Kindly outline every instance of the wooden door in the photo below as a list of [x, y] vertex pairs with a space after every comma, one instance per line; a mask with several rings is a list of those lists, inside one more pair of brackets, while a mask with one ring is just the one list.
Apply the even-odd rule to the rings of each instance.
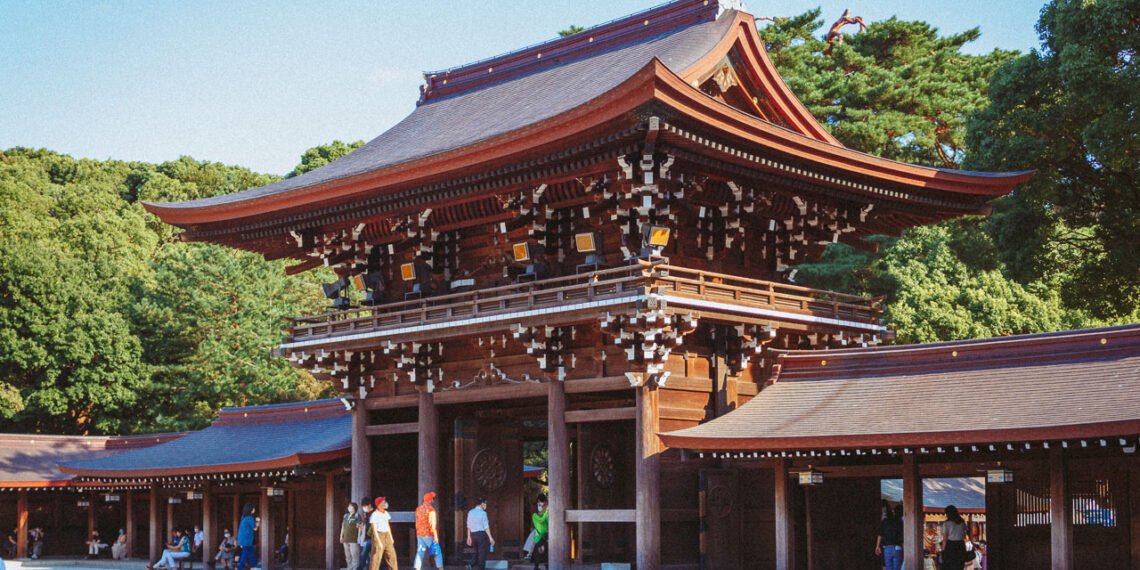
[[699, 507], [702, 531], [704, 535], [701, 545], [704, 563], [702, 567], [708, 570], [730, 570], [742, 568], [740, 547], [741, 541], [742, 507], [739, 495], [739, 476], [737, 470], [723, 469], [703, 469], [700, 474], [700, 492]]

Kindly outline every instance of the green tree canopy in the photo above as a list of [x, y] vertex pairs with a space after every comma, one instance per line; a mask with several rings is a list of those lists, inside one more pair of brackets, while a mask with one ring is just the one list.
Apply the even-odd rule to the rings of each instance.
[[991, 106], [975, 115], [970, 124], [968, 166], [976, 169], [1037, 170], [1036, 176], [1010, 196], [994, 230], [1010, 273], [1023, 281], [1042, 279], [1059, 281], [1068, 305], [1089, 309], [1101, 317], [1128, 319], [1140, 309], [1140, 171], [1140, 65], [1135, 58], [1140, 47], [1140, 4], [1133, 0], [1054, 0], [1044, 8], [1037, 27], [1042, 46], [996, 71], [990, 88]]
[[331, 143], [310, 148], [302, 155], [300, 164], [296, 166], [294, 170], [287, 174], [286, 178], [295, 177], [330, 163], [348, 154], [365, 144], [360, 140], [350, 143], [346, 143], [336, 139]]
[[962, 161], [966, 116], [985, 105], [987, 81], [993, 70], [1016, 55], [1012, 52], [997, 50], [985, 55], [968, 55], [961, 48], [981, 35], [977, 28], [945, 37], [926, 22], [904, 21], [893, 18], [868, 25], [866, 31], [841, 36], [832, 44], [817, 36], [824, 26], [819, 8], [794, 17], [777, 19], [759, 30], [773, 61], [790, 88], [822, 123], [846, 146], [891, 159], [943, 167], [955, 167]]

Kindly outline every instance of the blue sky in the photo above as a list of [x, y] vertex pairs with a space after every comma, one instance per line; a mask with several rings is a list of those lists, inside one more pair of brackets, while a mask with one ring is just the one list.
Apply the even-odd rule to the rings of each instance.
[[[368, 140], [389, 128], [414, 108], [422, 71], [450, 67], [548, 39], [570, 24], [588, 26], [656, 5], [660, 0], [558, 0], [546, 2], [470, 1], [342, 1], [198, 0], [191, 2], [168, 0], [3, 0], [0, 9], [0, 149], [15, 146], [44, 147], [81, 157], [159, 162], [185, 156], [246, 166], [258, 171], [282, 174], [292, 169], [305, 149], [334, 140]], [[758, 16], [787, 16], [819, 5], [830, 23], [846, 8], [870, 22], [896, 16], [927, 21], [947, 34], [980, 26], [983, 36], [968, 49], [975, 54], [999, 48], [1025, 51], [1038, 45], [1034, 26], [1044, 0], [958, 0], [951, 2], [922, 2], [914, 0], [756, 0], [744, 2], [745, 10]]]

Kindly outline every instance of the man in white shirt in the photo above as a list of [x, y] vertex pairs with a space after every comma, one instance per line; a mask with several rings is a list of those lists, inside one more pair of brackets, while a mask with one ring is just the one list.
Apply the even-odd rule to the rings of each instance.
[[476, 500], [476, 506], [468, 512], [467, 521], [467, 545], [474, 547], [475, 551], [470, 567], [479, 570], [485, 570], [485, 565], [490, 549], [495, 543], [489, 527], [489, 520], [486, 512], [487, 502], [485, 498], [479, 496]]
[[369, 527], [372, 534], [372, 545], [373, 553], [370, 565], [370, 570], [379, 570], [381, 559], [386, 563], [389, 570], [398, 570], [397, 559], [390, 527], [391, 515], [387, 512], [388, 503], [384, 497], [376, 497], [375, 502], [376, 510], [369, 516]]

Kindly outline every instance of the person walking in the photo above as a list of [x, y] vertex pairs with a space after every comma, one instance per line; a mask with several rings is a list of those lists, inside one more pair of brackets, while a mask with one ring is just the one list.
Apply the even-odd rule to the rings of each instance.
[[414, 569], [421, 570], [423, 559], [428, 556], [434, 556], [436, 569], [444, 569], [442, 551], [439, 541], [437, 512], [434, 505], [436, 492], [428, 492], [423, 497], [423, 503], [415, 510], [415, 526], [417, 541], [417, 550], [414, 562]]
[[237, 566], [237, 570], [246, 570], [252, 567], [254, 556], [255, 531], [257, 523], [254, 517], [256, 510], [252, 503], [247, 503], [243, 506], [242, 517], [239, 523], [237, 539], [237, 543], [241, 551]]
[[390, 527], [391, 515], [387, 512], [388, 504], [384, 496], [375, 499], [375, 509], [370, 516], [369, 520], [372, 534], [372, 547], [374, 551], [369, 570], [378, 570], [382, 561], [386, 564], [389, 570], [399, 570], [396, 553]]
[[875, 554], [883, 557], [885, 570], [901, 570], [903, 555], [903, 543], [904, 537], [902, 516], [903, 510], [901, 505], [897, 505], [892, 509], [888, 509], [886, 517], [880, 521], [880, 527], [876, 543]]
[[947, 520], [943, 523], [942, 534], [942, 563], [939, 570], [962, 570], [967, 560], [965, 541], [968, 532], [968, 528], [962, 516], [954, 505], [948, 505], [945, 509]]
[[371, 561], [373, 549], [372, 535], [370, 521], [370, 517], [374, 507], [371, 498], [366, 496], [360, 502], [361, 510], [358, 539], [361, 547], [361, 553], [357, 568], [357, 570], [369, 570], [371, 566]]
[[340, 535], [340, 539], [344, 551], [346, 563], [346, 570], [352, 570], [358, 567], [361, 550], [358, 540], [359, 536], [359, 518], [357, 512], [359, 506], [355, 503], [351, 503], [347, 506], [346, 513], [342, 519]]
[[466, 544], [474, 548], [475, 552], [469, 567], [476, 570], [484, 570], [488, 555], [495, 542], [489, 527], [489, 520], [486, 512], [487, 502], [484, 497], [477, 497], [476, 506], [468, 512], [467, 521], [467, 535]]
[[541, 493], [537, 498], [536, 503], [536, 511], [532, 514], [531, 518], [534, 536], [534, 544], [531, 553], [531, 559], [535, 564], [536, 569], [541, 565], [548, 561], [547, 547], [549, 528], [549, 513], [546, 507], [547, 497]]

